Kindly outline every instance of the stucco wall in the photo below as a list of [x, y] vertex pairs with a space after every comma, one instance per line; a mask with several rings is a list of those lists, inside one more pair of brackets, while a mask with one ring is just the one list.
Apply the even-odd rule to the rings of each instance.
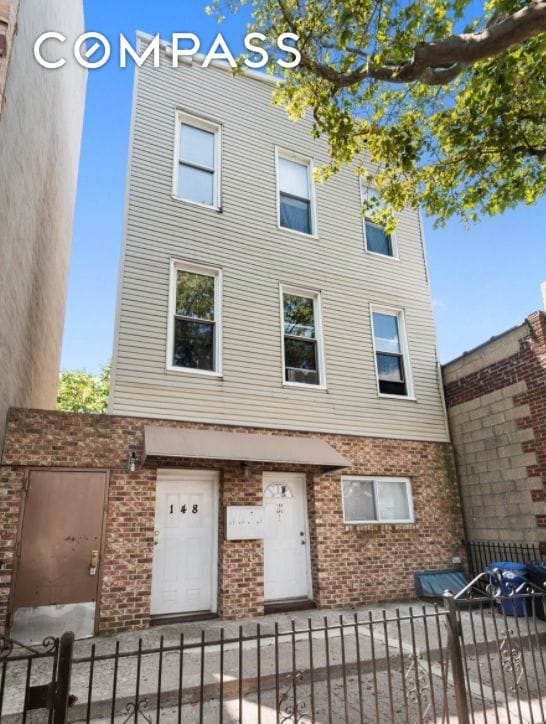
[[3, 107], [0, 117], [0, 370], [0, 450], [2, 445], [7, 408], [12, 405], [50, 408], [55, 405], [64, 315], [67, 276], [78, 168], [86, 77], [85, 72], [73, 62], [69, 62], [60, 70], [45, 70], [35, 60], [33, 54], [34, 41], [42, 32], [53, 30], [61, 32], [69, 39], [81, 33], [84, 26], [81, 0], [20, 0], [16, 33], [9, 60]]

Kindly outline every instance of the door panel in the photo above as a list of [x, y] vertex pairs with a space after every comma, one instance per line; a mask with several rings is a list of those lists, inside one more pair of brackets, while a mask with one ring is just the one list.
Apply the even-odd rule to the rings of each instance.
[[174, 471], [158, 472], [156, 499], [156, 519], [154, 556], [153, 565], [151, 615], [160, 615], [215, 610], [215, 593], [217, 530], [215, 495], [216, 496], [215, 473]]
[[82, 636], [93, 634], [94, 613], [99, 581], [98, 568], [91, 575], [90, 567], [92, 551], [97, 551], [100, 562], [103, 521], [107, 487], [107, 474], [103, 472], [39, 470], [30, 472], [22, 525], [20, 555], [18, 561], [13, 601], [14, 625], [24, 639], [27, 629], [44, 630], [46, 634], [52, 633], [56, 621], [66, 609], [83, 621], [77, 632]]
[[305, 475], [281, 473], [277, 474], [264, 473], [264, 504], [266, 525], [264, 544], [264, 596], [266, 601], [272, 601], [291, 598], [303, 598], [310, 597], [310, 588], [308, 572], [308, 562], [309, 558], [305, 498], [306, 497]]

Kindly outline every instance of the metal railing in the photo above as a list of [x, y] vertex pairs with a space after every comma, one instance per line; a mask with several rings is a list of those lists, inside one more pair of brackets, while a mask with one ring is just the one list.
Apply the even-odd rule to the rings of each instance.
[[[300, 722], [327, 724], [446, 722], [546, 722], [546, 626], [543, 594], [529, 592], [485, 597], [471, 589], [458, 598], [446, 593], [443, 608], [427, 605], [286, 623], [251, 623], [238, 626], [234, 635], [225, 627], [212, 636], [178, 633], [174, 625], [151, 646], [142, 637], [130, 649], [108, 638], [74, 644], [71, 634], [65, 634], [52, 651], [42, 653], [14, 648], [0, 659], [0, 716], [2, 723], [26, 722], [27, 713], [41, 703], [44, 722], [85, 721], [150, 723], [154, 722], [280, 724]], [[524, 617], [507, 616], [507, 606], [524, 606]]]
[[503, 561], [524, 563], [535, 560], [546, 560], [546, 554], [541, 551], [539, 544], [490, 541], [466, 541], [465, 544], [470, 575], [475, 576], [484, 570], [486, 566], [494, 562]]

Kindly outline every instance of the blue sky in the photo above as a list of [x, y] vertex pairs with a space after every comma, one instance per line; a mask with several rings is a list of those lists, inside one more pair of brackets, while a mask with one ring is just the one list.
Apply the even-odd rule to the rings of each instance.
[[[125, 180], [132, 88], [133, 67], [122, 70], [112, 60], [104, 68], [89, 72], [87, 96], [62, 358], [62, 368], [81, 368], [96, 372], [111, 357], [118, 271], [124, 204]], [[441, 360], [445, 362], [519, 322], [529, 313], [541, 307], [539, 284], [546, 279], [546, 201], [544, 197], [535, 207], [522, 207], [468, 229], [453, 221], [444, 230], [433, 230], [431, 220], [425, 219], [425, 229]], [[239, 50], [248, 17], [246, 12], [225, 21], [219, 28], [214, 19], [205, 14], [203, 0], [161, 0], [151, 3], [147, 0], [118, 0], [114, 3], [103, 0], [85, 0], [86, 29], [100, 31], [114, 41], [121, 31], [130, 39], [138, 29], [168, 37], [173, 32], [196, 32], [206, 47], [220, 29], [234, 50]]]

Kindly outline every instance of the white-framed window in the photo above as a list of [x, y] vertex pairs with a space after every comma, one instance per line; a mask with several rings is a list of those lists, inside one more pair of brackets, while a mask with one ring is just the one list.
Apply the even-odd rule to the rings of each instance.
[[222, 376], [221, 346], [221, 289], [222, 277], [221, 270], [182, 261], [172, 260], [169, 299], [169, 316], [167, 346], [167, 369], [217, 376]]
[[378, 392], [381, 396], [413, 398], [413, 388], [409, 355], [405, 325], [404, 314], [402, 310], [371, 305], [371, 316], [374, 352]]
[[278, 214], [278, 224], [280, 228], [287, 229], [302, 234], [316, 236], [317, 232], [316, 210], [314, 185], [312, 175], [312, 160], [290, 152], [277, 148], [276, 149], [277, 194]]
[[411, 482], [408, 478], [341, 476], [344, 523], [349, 524], [401, 524], [414, 523], [414, 515]]
[[[363, 220], [364, 245], [367, 252], [389, 258], [398, 259], [398, 250], [396, 237], [395, 233], [388, 234], [382, 226], [373, 221], [366, 215]], [[375, 189], [361, 182], [360, 186], [361, 196], [361, 200], [369, 202], [373, 204], [375, 210], [380, 211], [384, 206]]]
[[281, 285], [280, 289], [282, 336], [283, 381], [285, 385], [296, 385], [300, 386], [325, 388], [326, 384], [322, 332], [321, 306], [320, 293]]
[[173, 183], [173, 195], [177, 198], [192, 203], [216, 209], [220, 208], [221, 129], [219, 125], [178, 110], [176, 120], [175, 157]]

